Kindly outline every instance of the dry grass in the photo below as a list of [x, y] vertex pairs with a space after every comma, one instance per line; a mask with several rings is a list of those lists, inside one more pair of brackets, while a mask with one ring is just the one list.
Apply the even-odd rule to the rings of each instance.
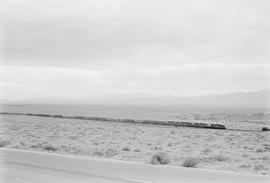
[[112, 157], [117, 155], [118, 154], [119, 154], [117, 150], [113, 148], [110, 148], [105, 151], [105, 156], [108, 157]]
[[[4, 130], [0, 137], [3, 140], [11, 139], [9, 144], [4, 143], [4, 147], [9, 147], [30, 150], [34, 149], [40, 151], [54, 152], [55, 149], [45, 148], [49, 150], [44, 150], [44, 146], [50, 144], [57, 148], [57, 152], [65, 154], [76, 154], [86, 156], [92, 156], [131, 161], [146, 162], [150, 163], [152, 155], [158, 152], [164, 152], [169, 155], [170, 165], [181, 166], [186, 157], [191, 157], [198, 158], [199, 162], [198, 167], [208, 169], [242, 171], [250, 173], [265, 173], [269, 174], [269, 171], [270, 133], [266, 132], [226, 131], [221, 131], [204, 129], [182, 128], [134, 124], [98, 122], [94, 121], [90, 123], [86, 121], [76, 120], [28, 117], [14, 116], [11, 117], [7, 116], [3, 122]], [[244, 170], [238, 167], [245, 164], [252, 166]], [[160, 164], [164, 161], [157, 157], [153, 162]], [[252, 168], [256, 165], [263, 165], [267, 170], [258, 167]], [[183, 165], [190, 167], [195, 166], [189, 162]], [[226, 161], [221, 160], [225, 158], [219, 157], [213, 158], [217, 155], [221, 155], [225, 157]], [[264, 152], [255, 152], [259, 147]], [[131, 151], [126, 151], [125, 147], [129, 147]], [[70, 136], [78, 137], [70, 140]]]
[[205, 148], [202, 152], [204, 153], [202, 154], [208, 154], [212, 152], [213, 151], [209, 148]]

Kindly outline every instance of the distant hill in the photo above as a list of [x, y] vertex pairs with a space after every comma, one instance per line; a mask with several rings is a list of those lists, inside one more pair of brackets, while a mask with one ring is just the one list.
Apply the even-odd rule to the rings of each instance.
[[33, 101], [27, 100], [16, 101], [0, 100], [4, 103], [10, 103], [15, 104], [19, 103], [30, 104], [72, 104], [95, 105], [155, 105], [187, 105], [210, 106], [216, 106], [235, 107], [244, 106], [255, 107], [257, 106], [270, 107], [270, 89], [263, 90], [250, 92], [238, 92], [216, 95], [193, 96], [189, 97], [177, 97], [173, 96], [155, 97], [154, 96], [140, 97], [125, 95], [120, 95], [116, 97], [106, 98], [84, 99], [63, 99], [53, 98], [33, 99]]
[[177, 98], [176, 101], [180, 103], [190, 104], [203, 105], [225, 106], [270, 106], [270, 89], [266, 89], [266, 90], [257, 91], [253, 92], [238, 92], [219, 95], [199, 96], [195, 97]]
[[267, 90], [263, 90], [251, 92], [239, 92], [231, 93], [216, 95], [194, 96], [190, 97], [176, 97], [172, 96], [158, 97], [130, 97], [126, 96], [122, 98], [121, 97], [111, 98], [96, 100], [92, 100], [93, 103], [108, 104], [139, 104], [174, 105], [188, 105], [211, 106], [270, 106], [270, 89], [265, 89]]

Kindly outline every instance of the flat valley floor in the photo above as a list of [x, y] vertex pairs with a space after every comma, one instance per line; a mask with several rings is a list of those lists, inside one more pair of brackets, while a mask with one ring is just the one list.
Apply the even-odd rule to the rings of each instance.
[[88, 156], [149, 163], [153, 155], [158, 152], [163, 152], [167, 153], [170, 159], [169, 165], [178, 166], [182, 166], [183, 162], [188, 158], [195, 158], [198, 162], [197, 168], [221, 170], [261, 174], [270, 175], [270, 132], [259, 132], [224, 130], [205, 129], [151, 125], [123, 123], [66, 119], [24, 116], [0, 115], [0, 130], [1, 146], [3, 147], [30, 150], [45, 151], [52, 153], [73, 154], [81, 156]]

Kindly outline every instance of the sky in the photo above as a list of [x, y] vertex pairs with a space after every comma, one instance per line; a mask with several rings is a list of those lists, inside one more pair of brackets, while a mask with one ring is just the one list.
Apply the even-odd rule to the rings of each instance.
[[122, 96], [186, 96], [218, 94], [239, 91], [251, 91], [269, 88], [270, 74], [270, 1], [266, 0], [184, 0], [180, 1], [168, 0], [164, 1], [154, 0], [79, 0], [10, 0], [0, 2], [1, 23], [0, 30], [0, 98], [13, 100], [47, 98], [60, 98], [75, 99]]

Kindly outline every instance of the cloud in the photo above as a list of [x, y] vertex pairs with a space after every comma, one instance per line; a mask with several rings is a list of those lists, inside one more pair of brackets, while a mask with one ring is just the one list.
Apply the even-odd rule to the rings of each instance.
[[224, 92], [262, 89], [268, 87], [269, 80], [270, 36], [270, 3], [266, 0], [257, 1], [253, 0], [222, 0], [156, 1], [152, 0], [136, 1], [115, 0], [83, 1], [68, 0], [64, 1], [46, 0], [33, 1], [29, 0], [15, 0], [1, 2], [1, 43], [0, 56], [2, 67], [0, 83], [4, 96], [8, 98], [43, 97], [57, 96], [69, 98], [105, 96], [111, 96], [115, 94], [142, 95], [189, 95], [212, 94]]
[[172, 95], [178, 96], [211, 94], [215, 94], [225, 92], [260, 89], [269, 87], [269, 79], [270, 67], [266, 65], [225, 65], [215, 64], [207, 65], [190, 64], [188, 65], [170, 66], [153, 69], [152, 67], [135, 68], [131, 71], [127, 70], [99, 71], [92, 71], [80, 69], [54, 68], [45, 67], [40, 68], [34, 67], [1, 66], [1, 85], [4, 92], [3, 97], [11, 99], [17, 98], [46, 97], [71, 98], [72, 99], [83, 98], [108, 97], [121, 94], [133, 96], [139, 95], [151, 95], [155, 96]]
[[134, 2], [118, 1], [83, 1], [79, 3], [72, 1], [56, 1], [39, 1], [35, 3], [29, 1], [23, 4], [18, 3], [8, 6], [4, 12], [2, 28], [3, 34], [3, 47], [2, 52], [3, 64], [39, 66], [64, 67], [95, 69], [107, 69], [120, 67], [124, 65], [156, 65], [196, 63], [254, 63], [267, 63], [270, 56], [270, 34], [270, 15], [267, 9], [268, 1], [239, 1], [169, 1], [165, 3], [160, 1], [138, 1]]

